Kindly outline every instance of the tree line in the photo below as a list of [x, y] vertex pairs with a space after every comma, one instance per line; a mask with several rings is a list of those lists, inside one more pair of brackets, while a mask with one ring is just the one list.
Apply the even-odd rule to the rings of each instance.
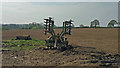
[[[25, 24], [2, 24], [2, 30], [16, 29], [43, 29], [44, 28], [44, 24], [43, 23], [31, 22], [33, 23]], [[95, 19], [96, 20], [91, 21], [89, 26], [85, 26], [82, 24], [80, 24], [78, 28], [103, 28], [100, 26], [100, 24], [99, 20]], [[118, 22], [115, 20], [111, 20], [107, 25], [108, 28], [120, 27], [120, 22]], [[75, 25], [73, 23], [72, 27], [76, 28], [78, 27], [73, 26]], [[61, 28], [63, 27], [58, 27], [55, 25], [53, 25], [57, 28]]]
[[2, 30], [17, 29], [40, 29], [44, 28], [44, 24], [43, 23], [31, 22], [33, 23], [25, 24], [2, 24]]
[[[90, 28], [94, 28], [101, 27], [100, 24], [99, 20], [96, 19], [90, 22], [90, 26], [85, 26], [82, 24], [79, 26], [82, 28], [86, 28], [86, 27]], [[115, 20], [111, 20], [107, 25], [108, 28], [120, 27], [120, 22], [118, 22]]]

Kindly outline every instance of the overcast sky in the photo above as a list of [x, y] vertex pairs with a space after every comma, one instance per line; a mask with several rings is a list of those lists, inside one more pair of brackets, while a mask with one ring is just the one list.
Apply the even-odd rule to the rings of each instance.
[[120, 0], [2, 0], [2, 2], [118, 2]]
[[27, 23], [36, 22], [40, 23], [43, 22], [43, 18], [45, 18], [49, 16], [51, 16], [53, 17], [55, 21], [55, 25], [61, 26], [63, 21], [71, 19], [75, 20], [74, 21], [75, 26], [79, 26], [81, 24], [89, 26], [91, 21], [95, 19], [98, 19], [100, 21], [100, 25], [102, 26], [106, 26], [110, 20], [115, 19], [113, 20], [118, 20], [118, 3], [116, 2], [4, 2], [2, 5], [3, 9], [2, 7], [2, 17], [3, 23], [7, 23], [12, 24], [14, 23], [19, 24], [17, 23], [22, 24]]

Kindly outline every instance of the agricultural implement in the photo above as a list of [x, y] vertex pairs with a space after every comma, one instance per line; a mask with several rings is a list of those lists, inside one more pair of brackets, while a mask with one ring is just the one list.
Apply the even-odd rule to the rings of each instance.
[[69, 49], [73, 48], [72, 47], [72, 46], [68, 44], [68, 42], [67, 38], [63, 37], [66, 35], [71, 35], [72, 22], [74, 22], [72, 20], [66, 21], [63, 22], [62, 32], [59, 34], [60, 33], [55, 34], [54, 27], [54, 22], [53, 18], [49, 17], [46, 19], [44, 19], [45, 27], [45, 33], [44, 31], [45, 35], [47, 34], [51, 34], [51, 36], [50, 36], [45, 40], [46, 42], [46, 49], [58, 49], [62, 51]]
[[31, 39], [30, 35], [24, 35], [20, 36], [16, 36], [16, 40], [31, 40]]

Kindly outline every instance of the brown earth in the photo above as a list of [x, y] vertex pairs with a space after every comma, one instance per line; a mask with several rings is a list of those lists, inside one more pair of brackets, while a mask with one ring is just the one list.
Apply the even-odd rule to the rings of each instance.
[[[72, 35], [68, 36], [66, 36], [68, 39], [70, 44], [75, 45], [81, 46], [85, 46], [94, 47], [100, 50], [102, 50], [106, 52], [113, 53], [118, 53], [118, 28], [95, 28], [97, 29], [91, 28], [82, 28], [84, 29], [80, 28], [82, 29], [78, 28], [80, 29], [73, 29], [72, 31]], [[2, 31], [2, 38], [3, 40], [7, 40], [13, 38], [15, 38], [15, 36], [20, 35], [31, 35], [32, 38], [36, 38], [41, 40], [45, 40], [48, 36], [44, 35], [44, 30], [40, 29], [41, 30], [8, 30]], [[61, 32], [61, 29], [56, 29], [56, 31], [55, 29], [56, 33]]]
[[[57, 50], [44, 50], [44, 49], [40, 47], [26, 51], [15, 52], [11, 51], [7, 51], [3, 52], [3, 66], [11, 66], [15, 65], [20, 66], [98, 66], [103, 65], [106, 63], [111, 66], [116, 66], [117, 64], [118, 58], [118, 28], [95, 28], [97, 29], [91, 28], [80, 28], [78, 29], [73, 29], [72, 31], [72, 35], [68, 36], [65, 36], [68, 38], [70, 45], [71, 43], [74, 48], [73, 49], [61, 52]], [[31, 35], [32, 38], [36, 38], [41, 40], [45, 40], [48, 35], [46, 36], [43, 34], [44, 30], [40, 29], [42, 30], [8, 30], [2, 31], [2, 39], [5, 40], [13, 38], [18, 35]], [[57, 29], [55, 30], [57, 34], [57, 32], [61, 32], [61, 29]]]

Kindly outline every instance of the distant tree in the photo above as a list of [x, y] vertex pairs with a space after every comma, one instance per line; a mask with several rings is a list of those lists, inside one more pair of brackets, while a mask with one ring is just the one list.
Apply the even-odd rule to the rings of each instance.
[[7, 27], [2, 27], [2, 30], [9, 30], [9, 28]]
[[81, 23], [80, 27], [84, 27], [83, 23], [82, 25]]
[[31, 24], [30, 22], [28, 26], [30, 26], [27, 28], [32, 29], [39, 29], [44, 28], [44, 24], [43, 23], [39, 23], [33, 22]]
[[95, 27], [100, 25], [99, 20], [95, 19], [94, 21], [91, 21], [90, 27], [94, 27], [97, 28]]
[[112, 20], [108, 23], [107, 27], [114, 27], [115, 24], [118, 24], [116, 20]]
[[[22, 28], [22, 25], [20, 24], [2, 24], [3, 29], [8, 29], [9, 28], [10, 29], [18, 29]], [[6, 28], [6, 27], [7, 27], [7, 28]]]

